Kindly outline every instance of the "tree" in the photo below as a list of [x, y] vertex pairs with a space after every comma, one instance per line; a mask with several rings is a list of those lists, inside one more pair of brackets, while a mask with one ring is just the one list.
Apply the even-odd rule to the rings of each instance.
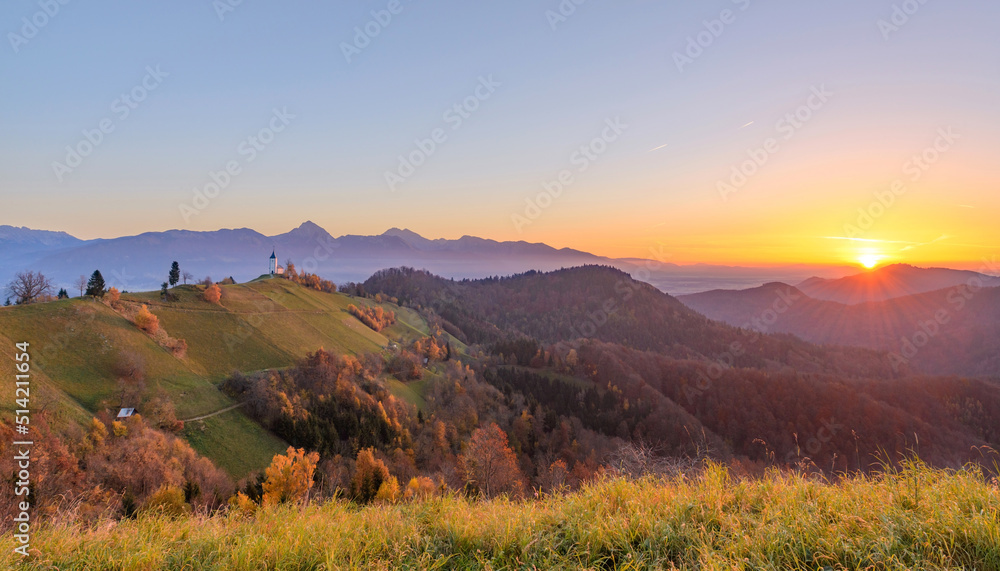
[[107, 295], [108, 301], [112, 304], [116, 304], [120, 299], [120, 292], [115, 287], [112, 287], [108, 290]]
[[518, 466], [516, 456], [508, 445], [507, 435], [494, 423], [490, 423], [488, 426], [476, 429], [471, 437], [467, 448], [460, 458], [461, 467], [467, 482], [477, 488], [479, 492], [488, 497], [506, 493], [513, 496], [520, 496], [524, 489], [523, 477]]
[[5, 302], [4, 306], [7, 307], [11, 306], [12, 304], [10, 298], [8, 297]]
[[374, 457], [373, 449], [367, 448], [358, 452], [354, 473], [351, 479], [350, 486], [351, 494], [354, 500], [360, 503], [368, 503], [375, 499], [384, 483], [390, 480], [389, 470], [383, 461]]
[[187, 284], [189, 280], [193, 280], [194, 278], [193, 274], [187, 271], [183, 271], [181, 275], [182, 280], [184, 285], [188, 285]]
[[165, 300], [166, 302], [168, 299], [168, 286], [169, 288], [168, 282], [163, 282], [161, 285], [161, 298]]
[[180, 280], [181, 275], [178, 261], [173, 261], [168, 276], [169, 285], [172, 287], [176, 285]]
[[204, 300], [210, 303], [219, 304], [221, 299], [221, 290], [220, 286], [216, 284], [211, 284], [213, 285], [208, 286], [204, 292], [203, 295]]
[[86, 275], [80, 275], [74, 283], [74, 284], [79, 291], [79, 295], [82, 297], [84, 293], [88, 286], [88, 281]]
[[51, 281], [39, 272], [27, 271], [17, 272], [14, 279], [8, 284], [7, 289], [15, 298], [17, 304], [28, 304], [33, 303], [46, 295], [50, 295], [53, 288]]
[[103, 277], [99, 270], [95, 270], [87, 283], [86, 295], [94, 297], [103, 297], [105, 293], [105, 282]]
[[305, 450], [289, 447], [285, 455], [275, 455], [271, 464], [265, 471], [266, 479], [263, 485], [263, 504], [268, 505], [290, 502], [303, 502], [307, 500], [309, 492], [313, 485], [313, 475], [320, 455], [314, 451], [306, 455]]
[[60, 288], [59, 293], [58, 291], [57, 298], [60, 299], [68, 299], [69, 297], [68, 293], [65, 288]]

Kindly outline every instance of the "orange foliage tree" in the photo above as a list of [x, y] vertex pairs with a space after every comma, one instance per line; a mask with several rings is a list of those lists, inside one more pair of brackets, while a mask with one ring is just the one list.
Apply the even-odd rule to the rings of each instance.
[[515, 454], [508, 445], [507, 436], [494, 422], [485, 427], [477, 428], [472, 434], [466, 450], [460, 458], [461, 468], [467, 482], [488, 498], [505, 493], [516, 497], [522, 495], [524, 490], [523, 476], [520, 471]]
[[390, 473], [384, 462], [374, 456], [373, 449], [367, 448], [358, 452], [354, 473], [350, 483], [351, 496], [360, 503], [368, 503], [375, 499], [384, 483], [390, 481]]
[[313, 452], [306, 454], [304, 450], [289, 447], [285, 455], [275, 455], [271, 464], [265, 471], [266, 479], [263, 485], [263, 504], [268, 505], [283, 503], [302, 502], [307, 500], [308, 494], [313, 485], [313, 475], [319, 459], [318, 453]]
[[210, 303], [219, 304], [221, 299], [221, 294], [222, 294], [220, 286], [217, 284], [212, 284], [206, 288], [206, 289], [203, 293], [203, 299]]

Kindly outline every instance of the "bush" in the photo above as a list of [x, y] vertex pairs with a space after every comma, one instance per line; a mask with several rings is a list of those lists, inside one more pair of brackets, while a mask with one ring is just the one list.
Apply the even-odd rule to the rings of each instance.
[[184, 493], [181, 489], [175, 486], [164, 484], [148, 498], [141, 511], [150, 513], [154, 513], [174, 517], [178, 517], [187, 514], [190, 510], [190, 506], [185, 502]]
[[379, 488], [374, 500], [379, 503], [394, 503], [399, 499], [400, 493], [400, 487], [397, 478], [393, 476], [388, 479], [383, 481]]
[[419, 476], [411, 478], [404, 493], [404, 499], [409, 500], [414, 500], [425, 499], [433, 496], [436, 491], [436, 486], [431, 478], [424, 476]]
[[157, 317], [149, 311], [146, 305], [142, 305], [135, 317], [135, 325], [140, 329], [151, 335], [155, 335], [159, 329], [159, 322]]
[[222, 293], [220, 286], [217, 284], [209, 285], [203, 293], [203, 299], [210, 303], [216, 304], [220, 304], [221, 297]]
[[382, 307], [365, 307], [359, 308], [352, 304], [348, 306], [348, 312], [357, 318], [370, 328], [377, 332], [381, 331], [385, 328], [395, 323], [396, 319], [395, 313], [391, 311], [386, 312]]

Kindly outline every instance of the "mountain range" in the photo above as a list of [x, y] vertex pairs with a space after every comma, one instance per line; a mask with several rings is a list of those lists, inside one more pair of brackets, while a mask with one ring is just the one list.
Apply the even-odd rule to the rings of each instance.
[[943, 269], [925, 269], [896, 265], [838, 280], [809, 280], [797, 286], [777, 282], [746, 290], [718, 290], [679, 296], [681, 302], [709, 318], [747, 329], [773, 333], [788, 333], [816, 344], [859, 346], [888, 352], [887, 356], [897, 367], [905, 364], [925, 373], [1000, 377], [1000, 279], [987, 274]]
[[[198, 280], [208, 276], [218, 280], [231, 276], [240, 283], [268, 272], [268, 258], [274, 250], [281, 265], [291, 258], [298, 268], [336, 282], [362, 281], [380, 269], [403, 266], [425, 269], [446, 278], [471, 279], [514, 274], [531, 270], [546, 271], [588, 264], [612, 265], [671, 294], [691, 293], [716, 288], [744, 288], [778, 280], [800, 281], [810, 277], [839, 278], [851, 273], [848, 267], [791, 266], [775, 268], [731, 267], [700, 264], [684, 266], [657, 260], [607, 258], [582, 251], [523, 241], [498, 241], [469, 236], [453, 239], [428, 239], [410, 230], [394, 228], [375, 236], [346, 235], [335, 237], [318, 225], [308, 221], [286, 233], [269, 236], [248, 228], [207, 231], [171, 230], [107, 239], [82, 240], [65, 233], [0, 225], [0, 284], [6, 284], [18, 270], [38, 270], [75, 295], [73, 284], [81, 274], [87, 276], [99, 268], [109, 286], [128, 291], [159, 289], [173, 260]], [[663, 260], [667, 255], [653, 254]]]

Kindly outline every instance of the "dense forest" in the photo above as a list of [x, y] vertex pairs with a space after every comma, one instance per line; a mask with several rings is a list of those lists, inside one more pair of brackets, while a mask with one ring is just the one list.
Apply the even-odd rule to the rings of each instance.
[[652, 442], [664, 454], [690, 454], [693, 450], [752, 464], [809, 462], [822, 471], [870, 470], [910, 453], [936, 465], [952, 467], [995, 455], [987, 447], [999, 445], [1000, 385], [984, 380], [918, 377], [904, 367], [895, 372], [882, 353], [864, 349], [812, 345], [787, 335], [768, 335], [711, 321], [684, 307], [675, 299], [612, 268], [591, 266], [546, 273], [531, 272], [506, 278], [454, 281], [406, 268], [383, 270], [364, 283], [368, 291], [388, 294], [441, 319], [444, 328], [485, 347], [491, 355], [483, 378], [506, 392], [543, 405], [600, 433], [633, 442]]

